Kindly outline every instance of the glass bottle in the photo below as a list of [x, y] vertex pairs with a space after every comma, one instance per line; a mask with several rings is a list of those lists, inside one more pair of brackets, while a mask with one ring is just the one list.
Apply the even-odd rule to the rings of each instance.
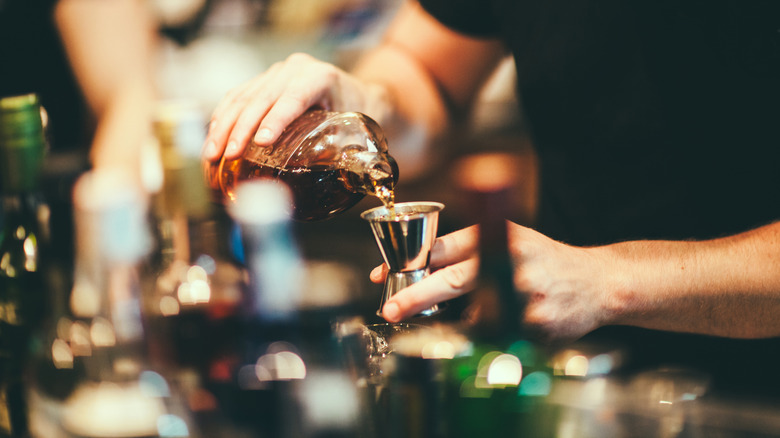
[[517, 292], [514, 285], [513, 265], [508, 245], [507, 222], [511, 210], [515, 171], [501, 155], [484, 154], [464, 159], [456, 168], [460, 186], [464, 191], [471, 218], [479, 227], [479, 267], [477, 285], [471, 293], [472, 307], [465, 312], [465, 329], [472, 346], [450, 362], [448, 381], [447, 411], [450, 416], [446, 423], [450, 429], [448, 436], [465, 437], [480, 435], [533, 436], [537, 437], [548, 436], [542, 410], [543, 402], [551, 387], [552, 373], [543, 350], [525, 335], [522, 321], [527, 303], [524, 295]]
[[383, 131], [376, 122], [364, 114], [352, 112], [333, 112], [316, 109], [307, 112], [291, 123], [271, 147], [259, 147], [250, 141], [240, 159], [226, 161], [224, 157], [216, 174], [217, 184], [227, 199], [234, 200], [236, 185], [242, 181], [258, 178], [269, 178], [282, 181], [290, 187], [293, 195], [292, 216], [293, 220], [308, 221], [327, 219], [352, 207], [367, 195], [375, 196], [391, 206], [393, 201], [393, 188], [398, 179], [398, 170], [396, 162], [388, 153], [386, 140]]
[[90, 171], [80, 177], [75, 184], [73, 196], [76, 231], [76, 253], [74, 281], [70, 299], [71, 320], [63, 319], [58, 323], [57, 356], [60, 367], [72, 367], [80, 370], [74, 388], [52, 412], [57, 418], [58, 431], [64, 436], [91, 437], [158, 437], [165, 436], [192, 437], [191, 420], [174, 387], [152, 367], [148, 358], [146, 337], [151, 335], [144, 326], [141, 311], [141, 266], [151, 247], [148, 225], [148, 199], [143, 191], [120, 174], [103, 171]]
[[[154, 336], [149, 338], [150, 358], [166, 376], [182, 385], [181, 391], [191, 399], [203, 401], [214, 397], [201, 376], [208, 375], [209, 361], [221, 354], [238, 334], [236, 315], [241, 305], [241, 293], [245, 275], [230, 253], [229, 240], [232, 224], [223, 206], [212, 203], [201, 171], [200, 152], [205, 136], [205, 119], [199, 106], [190, 101], [166, 101], [158, 103], [153, 122], [153, 130], [159, 149], [163, 173], [163, 182], [159, 192], [154, 195], [152, 212], [156, 245], [146, 277], [148, 284], [143, 298], [145, 322]], [[200, 407], [192, 411], [203, 434], [214, 434], [211, 429], [220, 427], [215, 421], [215, 405], [197, 402]]]
[[208, 341], [216, 336], [212, 322], [217, 313], [231, 313], [238, 307], [243, 274], [231, 256], [228, 245], [232, 222], [224, 210], [212, 203], [200, 167], [200, 149], [205, 136], [205, 119], [197, 105], [183, 100], [159, 103], [153, 122], [153, 130], [158, 143], [163, 171], [163, 185], [153, 200], [153, 217], [156, 242], [149, 277], [152, 283], [145, 298], [145, 310], [150, 322], [161, 335], [157, 339], [168, 339], [167, 345], [154, 345], [155, 352], [164, 362], [193, 365], [205, 356], [201, 350]]
[[0, 186], [2, 190], [2, 211], [0, 235], [0, 436], [14, 437], [27, 435], [27, 416], [23, 385], [23, 372], [27, 365], [30, 337], [40, 322], [45, 311], [45, 293], [42, 258], [48, 233], [48, 208], [38, 189], [46, 146], [46, 141], [39, 100], [35, 94], [0, 98]]
[[292, 231], [288, 208], [290, 197], [289, 189], [282, 183], [258, 180], [239, 184], [235, 203], [230, 204], [230, 213], [240, 230], [241, 244], [248, 276], [240, 340], [234, 353], [230, 379], [223, 379], [220, 401], [228, 413], [232, 424], [254, 436], [293, 437], [355, 437], [357, 432], [358, 398], [353, 380], [346, 371], [331, 325], [343, 310], [338, 304], [310, 307], [308, 295], [318, 286], [308, 282], [310, 272], [298, 249]]

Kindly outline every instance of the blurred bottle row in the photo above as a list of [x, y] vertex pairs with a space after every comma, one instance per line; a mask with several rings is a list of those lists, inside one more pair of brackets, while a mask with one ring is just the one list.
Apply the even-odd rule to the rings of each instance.
[[[47, 140], [40, 105], [35, 94], [0, 99], [0, 174], [2, 178], [2, 225], [0, 263], [0, 437], [412, 437], [474, 436], [485, 431], [515, 434], [541, 423], [528, 421], [550, 390], [551, 376], [534, 346], [496, 333], [514, 333], [506, 321], [517, 323], [517, 312], [469, 338], [452, 325], [365, 324], [339, 267], [302, 258], [290, 224], [291, 195], [288, 186], [257, 180], [236, 185], [230, 204], [213, 203], [213, 194], [205, 183], [199, 155], [207, 124], [197, 107], [180, 103], [160, 104], [152, 124], [162, 177], [154, 194], [120, 174], [91, 169], [77, 176], [70, 198], [73, 213], [72, 252], [51, 230], [52, 214], [41, 191], [41, 169], [46, 160]], [[500, 259], [484, 272], [498, 300], [515, 297]], [[505, 235], [484, 242], [501, 245]], [[518, 312], [519, 302], [508, 310]]]

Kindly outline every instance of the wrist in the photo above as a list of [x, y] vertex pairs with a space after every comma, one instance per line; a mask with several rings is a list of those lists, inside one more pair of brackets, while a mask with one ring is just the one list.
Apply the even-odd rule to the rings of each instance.
[[602, 314], [601, 325], [633, 325], [632, 319], [638, 315], [644, 313], [647, 309], [639, 292], [638, 281], [639, 275], [636, 271], [636, 264], [631, 262], [621, 251], [616, 251], [613, 245], [590, 248], [592, 254], [596, 257], [600, 272], [595, 276], [601, 280], [599, 284]]
[[388, 126], [395, 122], [396, 116], [396, 112], [394, 106], [395, 101], [391, 87], [380, 82], [370, 82], [365, 85], [364, 93], [365, 99], [363, 112], [377, 122], [381, 126]]

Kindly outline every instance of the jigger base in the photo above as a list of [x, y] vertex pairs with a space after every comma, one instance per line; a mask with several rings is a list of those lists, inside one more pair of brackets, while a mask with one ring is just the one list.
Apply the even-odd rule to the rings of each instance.
[[[398, 272], [389, 272], [385, 281], [381, 303], [379, 308], [376, 313], [378, 316], [382, 316], [382, 309], [387, 301], [399, 291], [415, 283], [420, 281], [430, 273], [429, 268], [412, 271]], [[442, 303], [436, 304], [416, 314], [415, 317], [426, 317], [434, 315], [440, 312], [446, 306]]]

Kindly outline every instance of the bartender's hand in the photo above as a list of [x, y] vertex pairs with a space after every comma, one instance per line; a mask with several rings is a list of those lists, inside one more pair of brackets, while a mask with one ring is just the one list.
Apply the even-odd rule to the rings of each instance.
[[387, 105], [385, 93], [382, 86], [362, 82], [354, 76], [328, 63], [320, 61], [307, 54], [298, 53], [290, 55], [286, 60], [274, 64], [265, 72], [229, 92], [217, 106], [212, 115], [202, 157], [207, 161], [217, 161], [224, 155], [228, 159], [238, 158], [250, 139], [260, 146], [270, 145], [278, 138], [285, 127], [309, 108], [316, 107], [338, 111], [359, 111], [381, 120], [382, 112]]
[[[599, 283], [604, 277], [604, 259], [591, 249], [571, 246], [553, 240], [533, 230], [513, 223], [509, 223], [509, 246], [515, 267], [514, 282], [518, 293], [526, 294], [529, 298], [525, 318], [526, 325], [544, 341], [559, 341], [574, 340], [606, 323], [611, 315], [604, 291], [608, 289]], [[476, 285], [479, 264], [477, 251], [478, 231], [476, 225], [438, 238], [434, 245], [431, 256], [432, 274], [423, 280], [401, 291], [387, 301], [383, 308], [383, 317], [390, 322], [396, 322], [412, 316], [436, 303], [448, 300], [471, 291]], [[387, 269], [384, 265], [372, 270], [371, 280], [378, 283], [384, 281]]]

